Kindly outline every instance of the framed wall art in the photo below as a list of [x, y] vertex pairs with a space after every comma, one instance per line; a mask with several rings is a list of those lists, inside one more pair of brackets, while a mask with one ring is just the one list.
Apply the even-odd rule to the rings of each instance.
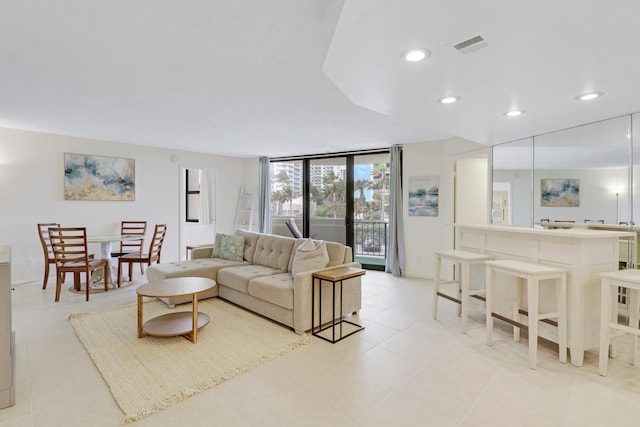
[[123, 201], [135, 201], [135, 160], [131, 159], [78, 154], [64, 153], [64, 186], [65, 200]]
[[420, 216], [437, 217], [439, 206], [439, 176], [415, 176], [409, 178], [409, 199], [408, 203], [409, 211], [409, 216]]
[[579, 202], [580, 183], [579, 179], [541, 179], [541, 206], [552, 207], [579, 207]]

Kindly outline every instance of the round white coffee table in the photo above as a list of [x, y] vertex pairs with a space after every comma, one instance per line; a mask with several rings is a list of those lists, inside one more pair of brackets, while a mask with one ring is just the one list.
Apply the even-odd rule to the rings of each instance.
[[[217, 285], [215, 281], [211, 279], [195, 277], [184, 277], [159, 280], [142, 285], [136, 289], [138, 314], [138, 337], [142, 338], [146, 336], [183, 336], [196, 344], [198, 329], [210, 323], [210, 316], [205, 313], [198, 313], [198, 293], [212, 289]], [[174, 312], [155, 317], [143, 323], [143, 297], [158, 298], [185, 296], [192, 295], [193, 304], [191, 311]]]

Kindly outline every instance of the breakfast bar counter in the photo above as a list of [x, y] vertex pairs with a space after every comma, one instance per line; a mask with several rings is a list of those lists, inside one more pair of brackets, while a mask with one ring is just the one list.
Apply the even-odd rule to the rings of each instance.
[[[584, 358], [584, 350], [598, 349], [599, 337], [600, 286], [600, 273], [619, 269], [619, 239], [632, 236], [630, 232], [586, 229], [540, 229], [506, 226], [484, 225], [469, 225], [455, 224], [455, 249], [491, 254], [495, 259], [511, 259], [538, 263], [566, 268], [568, 272], [567, 278], [568, 324], [568, 346], [570, 350], [571, 363], [576, 366], [582, 366]], [[516, 287], [508, 284], [506, 276], [496, 281], [496, 311], [508, 316], [512, 314]], [[558, 342], [557, 328], [550, 324], [542, 323], [538, 335], [553, 342]], [[544, 311], [545, 305], [552, 308], [555, 301], [555, 294], [540, 294], [540, 309]], [[484, 274], [476, 270], [473, 274]]]

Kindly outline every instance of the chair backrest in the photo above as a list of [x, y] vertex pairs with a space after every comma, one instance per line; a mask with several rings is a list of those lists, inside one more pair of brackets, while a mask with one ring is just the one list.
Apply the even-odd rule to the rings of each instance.
[[86, 228], [82, 227], [49, 227], [49, 234], [54, 256], [57, 269], [68, 267], [78, 267], [87, 266], [89, 261], [89, 257], [86, 238]]
[[40, 223], [37, 224], [39, 236], [45, 258], [45, 263], [52, 262], [54, 261], [54, 256], [49, 234], [49, 227], [60, 227], [60, 223]]
[[153, 261], [160, 263], [161, 250], [162, 246], [165, 236], [167, 227], [166, 224], [157, 224], [154, 230], [154, 234], [152, 240], [150, 244], [148, 256], [149, 256], [148, 261], [150, 265]]
[[294, 219], [293, 218], [289, 218], [285, 220], [285, 223], [289, 230], [295, 238], [303, 238], [303, 234], [302, 233], [297, 226]]
[[141, 239], [136, 240], [120, 241], [120, 253], [138, 252], [142, 252], [144, 247], [144, 238], [146, 234], [147, 221], [121, 221], [121, 235], [130, 235], [141, 236]]

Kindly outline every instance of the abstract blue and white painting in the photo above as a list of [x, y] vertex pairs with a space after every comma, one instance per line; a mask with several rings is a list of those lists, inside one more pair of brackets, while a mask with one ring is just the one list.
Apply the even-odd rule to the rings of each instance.
[[64, 153], [64, 188], [66, 200], [131, 201], [135, 200], [135, 160], [131, 159]]
[[541, 206], [562, 207], [579, 207], [579, 192], [580, 188], [579, 179], [541, 179]]
[[439, 176], [414, 176], [409, 178], [409, 199], [408, 203], [409, 211], [409, 216], [420, 216], [437, 217], [439, 208]]

